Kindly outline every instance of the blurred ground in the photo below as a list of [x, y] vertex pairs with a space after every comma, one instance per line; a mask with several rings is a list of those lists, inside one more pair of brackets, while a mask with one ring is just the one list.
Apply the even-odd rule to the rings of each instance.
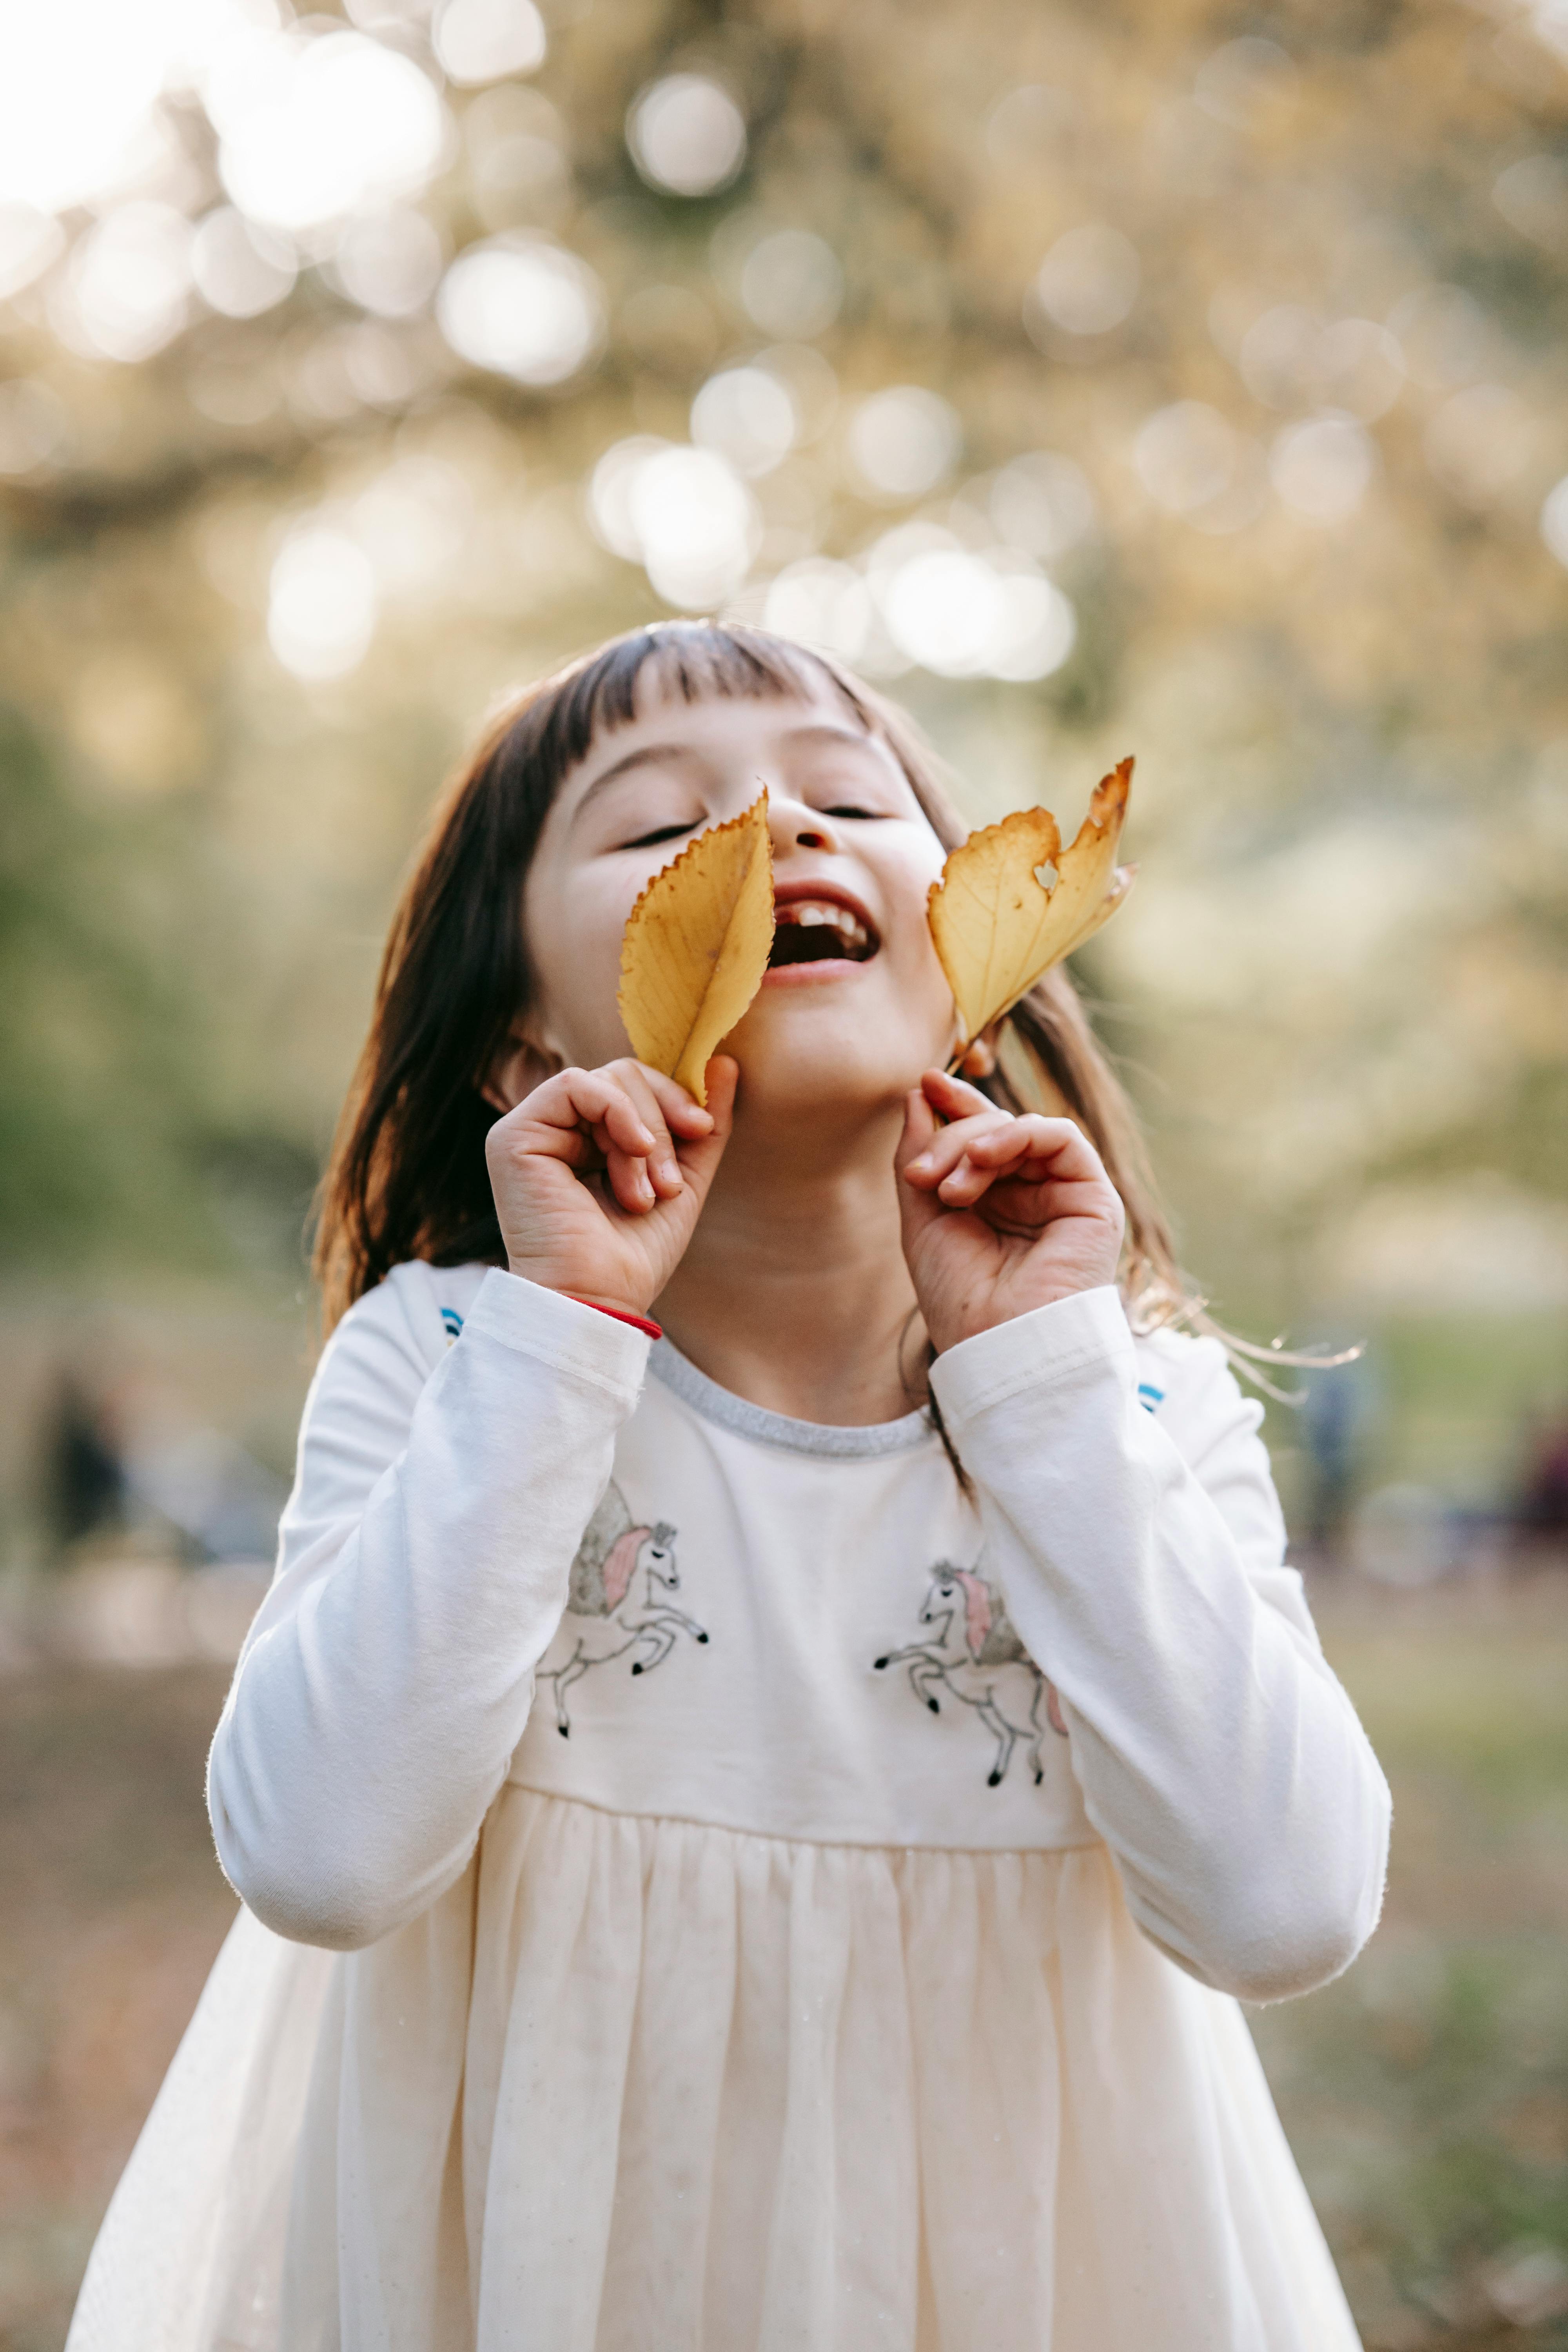
[[[1568, 2345], [1568, 2004], [1563, 2000], [1563, 1940], [1568, 1916], [1568, 1575], [1400, 1595], [1325, 1580], [1315, 1595], [1330, 1653], [1362, 1708], [1394, 1785], [1397, 1834], [1386, 1923], [1357, 1969], [1321, 1995], [1257, 2015], [1254, 2028], [1371, 2352], [1546, 2352]], [[201, 1763], [226, 1677], [216, 1666], [134, 1671], [55, 1665], [11, 1680], [0, 1725], [0, 1877], [8, 1897], [0, 1939], [0, 2352], [58, 2352], [96, 2223], [234, 1909], [212, 1856], [201, 1798]]]

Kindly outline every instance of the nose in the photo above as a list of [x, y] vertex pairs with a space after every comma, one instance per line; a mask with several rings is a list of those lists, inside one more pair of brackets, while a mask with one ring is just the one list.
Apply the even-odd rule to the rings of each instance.
[[785, 859], [795, 850], [817, 851], [831, 855], [841, 849], [840, 838], [830, 820], [786, 793], [769, 791], [769, 827], [774, 861]]

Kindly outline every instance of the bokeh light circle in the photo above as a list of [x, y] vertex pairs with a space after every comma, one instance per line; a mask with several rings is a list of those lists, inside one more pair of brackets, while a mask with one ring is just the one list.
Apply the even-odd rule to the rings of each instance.
[[1042, 262], [1033, 282], [1027, 316], [1037, 310], [1051, 326], [1075, 338], [1104, 335], [1125, 322], [1137, 299], [1142, 274], [1137, 250], [1121, 231], [1099, 222], [1072, 228], [1058, 238]]
[[297, 280], [297, 264], [289, 241], [259, 228], [232, 206], [216, 206], [197, 224], [191, 248], [191, 267], [196, 288], [209, 307], [230, 318], [244, 319], [259, 316], [287, 298]]
[[1429, 469], [1449, 493], [1464, 504], [1479, 510], [1494, 503], [1531, 462], [1535, 438], [1533, 420], [1523, 400], [1507, 385], [1487, 381], [1454, 394], [1430, 416], [1424, 437], [1424, 450]]
[[1027, 452], [1001, 467], [990, 483], [987, 505], [991, 522], [1004, 542], [1047, 562], [1058, 558], [1086, 537], [1097, 520], [1093, 490], [1080, 467], [1070, 458], [1051, 451]]
[[1187, 517], [1220, 497], [1230, 485], [1237, 463], [1237, 436], [1227, 419], [1208, 404], [1188, 399], [1167, 405], [1149, 417], [1138, 431], [1133, 446], [1134, 465], [1145, 489], [1159, 506], [1171, 514]]
[[656, 454], [638, 468], [628, 488], [627, 508], [651, 584], [668, 602], [687, 609], [702, 609], [731, 593], [744, 578], [761, 535], [760, 519], [749, 491], [724, 459], [710, 450], [674, 446]]
[[706, 196], [729, 184], [738, 174], [747, 155], [746, 121], [730, 92], [707, 76], [683, 72], [664, 77], [642, 90], [627, 113], [626, 143], [640, 174], [654, 187], [686, 197]]
[[772, 471], [786, 457], [799, 435], [799, 417], [790, 388], [767, 369], [746, 366], [721, 371], [702, 385], [692, 405], [690, 425], [693, 443], [717, 450], [743, 476], [760, 477]]
[[479, 86], [508, 76], [533, 72], [544, 60], [549, 47], [544, 21], [532, 0], [441, 0], [432, 23], [431, 38], [437, 59], [452, 81], [460, 86]]
[[1358, 509], [1377, 468], [1375, 446], [1357, 418], [1330, 414], [1289, 425], [1277, 437], [1270, 449], [1269, 470], [1274, 488], [1284, 504], [1301, 519], [1324, 528], [1347, 520]]
[[437, 299], [437, 321], [449, 346], [470, 364], [533, 386], [554, 385], [576, 373], [596, 352], [604, 332], [604, 310], [598, 282], [578, 257], [542, 237], [502, 237], [467, 249], [446, 274]]
[[362, 548], [345, 531], [318, 521], [300, 525], [288, 538], [274, 562], [269, 581], [268, 635], [274, 653], [285, 667], [303, 680], [324, 680], [346, 675], [362, 662], [374, 634], [378, 599], [374, 568]]
[[192, 283], [192, 230], [185, 217], [169, 205], [152, 203], [127, 203], [110, 211], [75, 246], [51, 313], [58, 331], [79, 349], [127, 364], [145, 361], [169, 343], [186, 323]]
[[345, 293], [362, 308], [378, 316], [395, 319], [412, 316], [424, 309], [440, 279], [446, 257], [441, 235], [426, 215], [412, 206], [399, 205], [356, 217], [348, 224], [333, 259], [333, 274]]
[[950, 475], [962, 451], [962, 429], [956, 413], [945, 400], [924, 387], [898, 384], [873, 394], [860, 404], [850, 421], [847, 446], [851, 465], [861, 484], [875, 497], [890, 499], [914, 499], [931, 491]]
[[1020, 680], [1047, 677], [1065, 660], [1076, 635], [1076, 620], [1068, 601], [1054, 584], [1034, 572], [1002, 572], [980, 555], [956, 546], [917, 552], [893, 566], [881, 589], [880, 602], [889, 632], [896, 646], [912, 661], [936, 675], [958, 677], [988, 675]]
[[783, 229], [760, 238], [747, 257], [740, 274], [740, 297], [748, 314], [763, 331], [783, 340], [808, 341], [825, 332], [838, 317], [845, 294], [843, 273], [833, 249], [817, 235], [800, 229]]
[[361, 33], [347, 31], [280, 37], [237, 50], [208, 88], [206, 105], [220, 136], [219, 172], [231, 200], [250, 217], [275, 229], [302, 231], [341, 219], [360, 206], [414, 193], [426, 184], [442, 159], [446, 137], [446, 113], [432, 83], [409, 58]]
[[731, 463], [715, 449], [670, 443], [657, 436], [633, 435], [605, 452], [595, 467], [588, 492], [589, 517], [597, 538], [616, 554], [642, 564], [654, 588], [666, 602], [687, 610], [704, 610], [731, 593], [745, 578], [762, 539], [762, 522], [754, 499]]
[[27, 202], [0, 203], [0, 300], [11, 297], [31, 283], [56, 260], [65, 246], [64, 233], [52, 215]]
[[810, 557], [785, 567], [769, 584], [763, 614], [763, 625], [774, 633], [853, 663], [862, 658], [873, 624], [874, 609], [866, 579], [852, 565], [824, 557]]
[[37, 0], [37, 5], [11, 6], [5, 11], [5, 70], [0, 75], [0, 202], [16, 201], [50, 214], [85, 202], [116, 184], [130, 150], [162, 88], [167, 54], [142, 8], [117, 0]]

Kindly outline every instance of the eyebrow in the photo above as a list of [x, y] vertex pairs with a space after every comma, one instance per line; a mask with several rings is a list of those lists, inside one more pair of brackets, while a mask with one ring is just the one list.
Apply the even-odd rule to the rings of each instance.
[[696, 756], [691, 746], [674, 743], [661, 743], [646, 746], [629, 752], [605, 771], [587, 787], [574, 814], [577, 816], [604, 788], [641, 766], [660, 764], [676, 760]]
[[[701, 753], [692, 745], [675, 742], [650, 744], [630, 751], [598, 775], [585, 791], [574, 814], [574, 822], [603, 789], [640, 767], [687, 759], [701, 759]], [[876, 740], [868, 732], [819, 722], [787, 730], [785, 741], [814, 741], [870, 747]]]

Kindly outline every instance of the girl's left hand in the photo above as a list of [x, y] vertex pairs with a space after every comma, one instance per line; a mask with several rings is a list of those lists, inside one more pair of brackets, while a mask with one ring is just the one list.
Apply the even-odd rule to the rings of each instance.
[[1123, 1207], [1093, 1147], [1071, 1119], [1013, 1115], [996, 1107], [974, 1087], [932, 1068], [907, 1099], [904, 1131], [896, 1157], [904, 1250], [930, 1338], [939, 1351], [1034, 1308], [1116, 1280], [1124, 1223]]

